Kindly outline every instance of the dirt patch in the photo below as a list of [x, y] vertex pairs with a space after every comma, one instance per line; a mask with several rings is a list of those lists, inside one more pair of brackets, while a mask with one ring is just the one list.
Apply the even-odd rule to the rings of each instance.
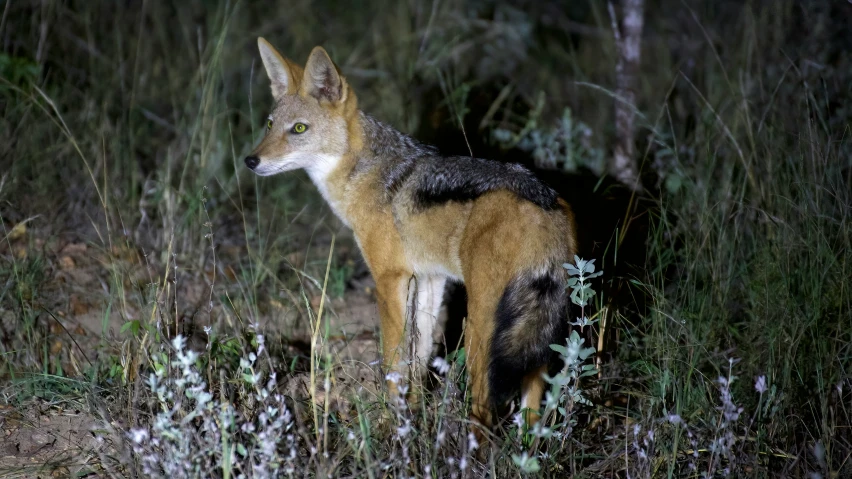
[[0, 474], [5, 478], [74, 477], [91, 472], [98, 461], [98, 449], [101, 445], [94, 434], [99, 424], [95, 418], [79, 410], [47, 405], [39, 401], [33, 401], [24, 406], [0, 405]]
[[[221, 250], [216, 275], [203, 269], [182, 275], [177, 282], [169, 283], [162, 266], [129, 246], [117, 246], [107, 249], [77, 241], [47, 240], [27, 240], [23, 234], [11, 244], [18, 260], [39, 257], [43, 278], [33, 288], [32, 307], [38, 314], [39, 339], [33, 350], [48, 351], [50, 372], [66, 377], [81, 377], [88, 366], [106, 358], [114, 363], [128, 343], [121, 327], [131, 321], [151, 321], [152, 304], [141, 301], [140, 288], [160, 288], [168, 292], [160, 301], [169, 307], [169, 317], [179, 317], [182, 331], [194, 331], [190, 344], [193, 349], [202, 349], [207, 345], [203, 327], [212, 324], [222, 332], [245, 326], [245, 318], [236, 318], [221, 293], [233, 295], [242, 287], [238, 278], [240, 251]], [[355, 413], [351, 400], [356, 397], [369, 400], [380, 398], [384, 381], [379, 365], [381, 358], [379, 317], [373, 280], [361, 264], [361, 272], [350, 279], [342, 297], [325, 297], [318, 345], [331, 356], [333, 365], [327, 392], [324, 377], [318, 379], [312, 394], [308, 373], [288, 374], [282, 384], [285, 394], [298, 399], [312, 398], [319, 404], [327, 404], [343, 419]], [[34, 399], [17, 406], [0, 405], [0, 477], [67, 477], [83, 473], [95, 478], [102, 443], [95, 432], [102, 428], [98, 418], [81, 401], [78, 408], [61, 407]], [[252, 318], [268, 338], [287, 338], [281, 341], [310, 345], [322, 293], [312, 284], [307, 284], [302, 297], [293, 293], [290, 297], [262, 297], [256, 301], [258, 315]], [[11, 339], [22, 327], [17, 312], [0, 306], [0, 333]], [[443, 308], [433, 340], [440, 342], [447, 309]], [[20, 390], [11, 395], [20, 399]]]

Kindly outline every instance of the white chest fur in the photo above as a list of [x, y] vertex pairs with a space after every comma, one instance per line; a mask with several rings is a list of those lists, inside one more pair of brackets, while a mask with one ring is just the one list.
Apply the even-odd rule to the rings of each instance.
[[348, 227], [351, 227], [345, 213], [345, 209], [343, 203], [343, 198], [339, 197], [343, 192], [339, 192], [331, 193], [329, 186], [329, 177], [339, 164], [341, 157], [330, 155], [312, 155], [312, 160], [310, 164], [304, 167], [312, 181], [337, 217]]

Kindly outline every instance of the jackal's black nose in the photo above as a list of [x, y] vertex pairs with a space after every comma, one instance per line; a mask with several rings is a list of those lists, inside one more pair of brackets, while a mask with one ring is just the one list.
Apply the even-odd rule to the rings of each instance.
[[244, 159], [246, 165], [249, 169], [254, 170], [260, 162], [259, 158], [255, 156], [249, 156]]

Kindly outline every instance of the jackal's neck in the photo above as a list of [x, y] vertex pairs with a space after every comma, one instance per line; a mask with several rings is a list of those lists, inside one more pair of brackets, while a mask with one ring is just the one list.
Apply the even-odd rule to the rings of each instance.
[[371, 156], [378, 160], [391, 161], [391, 162], [437, 154], [437, 149], [433, 146], [424, 144], [413, 138], [363, 112], [360, 112], [360, 120], [364, 135], [364, 150], [361, 156]]
[[[416, 162], [421, 158], [438, 155], [437, 148], [424, 144], [363, 112], [359, 112], [360, 140], [354, 142], [358, 147], [339, 157], [316, 155], [310, 167], [305, 168], [311, 179], [334, 212], [347, 226], [351, 226], [353, 220], [350, 216], [359, 208], [351, 203], [358, 197], [363, 204], [376, 204], [372, 201], [362, 201], [366, 196], [374, 195], [379, 203], [389, 200], [395, 190], [413, 170]], [[363, 174], [371, 171], [379, 174], [370, 177], [379, 179], [379, 184], [372, 183], [366, 184], [358, 182]]]

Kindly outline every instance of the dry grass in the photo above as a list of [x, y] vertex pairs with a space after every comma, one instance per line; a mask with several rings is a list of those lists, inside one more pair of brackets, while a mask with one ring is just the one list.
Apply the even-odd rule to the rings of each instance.
[[[852, 159], [849, 115], [852, 49], [841, 21], [852, 7], [845, 2], [657, 2], [649, 5], [638, 103], [641, 162], [649, 194], [629, 204], [620, 188], [596, 188], [595, 170], [611, 141], [614, 50], [603, 3], [528, 2], [517, 7], [495, 2], [367, 2], [358, 10], [343, 2], [294, 2], [272, 8], [246, 2], [42, 2], [23, 0], [0, 4], [0, 358], [0, 472], [5, 476], [158, 476], [158, 466], [198, 464], [200, 476], [260, 476], [276, 464], [294, 476], [541, 477], [845, 477], [852, 469], [850, 423], [850, 258]], [[467, 433], [463, 351], [456, 351], [452, 323], [446, 327], [446, 359], [437, 361], [420, 404], [390, 404], [376, 363], [379, 337], [370, 281], [354, 243], [302, 173], [261, 181], [242, 168], [242, 158], [255, 142], [270, 97], [255, 49], [255, 37], [264, 36], [297, 59], [322, 42], [356, 88], [364, 109], [400, 128], [452, 151], [556, 165], [573, 171], [557, 179], [579, 209], [587, 231], [583, 255], [603, 268], [587, 317], [608, 320], [600, 373], [575, 380], [593, 360], [568, 354], [567, 382], [552, 396], [565, 413], [552, 415], [551, 429], [519, 436], [509, 414], [489, 446], [472, 444]], [[594, 322], [583, 339], [595, 340], [601, 323]], [[198, 357], [174, 347], [179, 335]]]

